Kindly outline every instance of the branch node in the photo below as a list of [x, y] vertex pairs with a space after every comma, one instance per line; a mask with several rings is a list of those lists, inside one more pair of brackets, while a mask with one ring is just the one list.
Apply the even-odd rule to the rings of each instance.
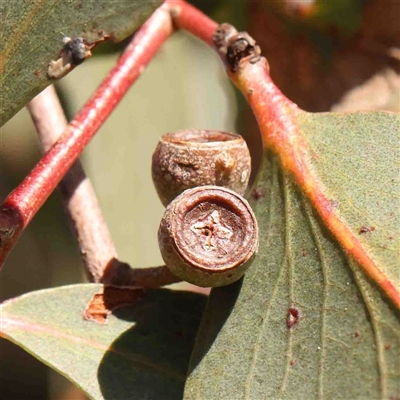
[[221, 58], [230, 68], [232, 72], [236, 72], [239, 68], [241, 63], [248, 62], [255, 63], [261, 59], [261, 50], [252, 37], [246, 32], [238, 32], [231, 24], [224, 23], [218, 27], [213, 37], [214, 44], [216, 47]]

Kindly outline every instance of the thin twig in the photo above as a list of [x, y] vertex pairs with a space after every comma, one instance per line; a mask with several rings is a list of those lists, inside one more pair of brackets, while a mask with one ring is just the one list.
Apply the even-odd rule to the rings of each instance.
[[[84, 264], [88, 281], [99, 282], [127, 287], [143, 287], [150, 288], [162, 286], [181, 281], [174, 275], [164, 266], [152, 268], [132, 269], [128, 264], [118, 261], [116, 248], [112, 240], [111, 235], [102, 215], [98, 201], [91, 182], [87, 177], [79, 160], [77, 160], [60, 183], [59, 187], [61, 192], [65, 208], [78, 243]], [[67, 121], [54, 87], [51, 85], [31, 101], [27, 106], [37, 131], [44, 153], [49, 149], [67, 127]]]
[[[78, 159], [72, 166], [59, 185], [61, 192], [66, 212], [77, 240], [89, 281], [100, 282], [105, 268], [112, 260], [117, 258], [117, 252], [106, 223], [104, 221], [97, 198], [92, 185], [85, 173]], [[67, 127], [68, 123], [53, 85], [51, 85], [33, 99], [27, 106], [37, 131], [44, 153], [50, 148]]]
[[171, 273], [166, 266], [133, 269], [127, 264], [126, 264], [120, 262], [113, 265], [106, 269], [102, 282], [109, 285], [128, 287], [134, 287], [155, 288], [183, 281], [181, 279]]

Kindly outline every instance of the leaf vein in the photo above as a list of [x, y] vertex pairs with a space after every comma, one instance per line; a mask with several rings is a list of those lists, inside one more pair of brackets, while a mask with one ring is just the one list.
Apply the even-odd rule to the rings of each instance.
[[327, 310], [326, 306], [327, 300], [327, 292], [329, 285], [327, 274], [327, 267], [324, 256], [323, 257], [324, 252], [317, 234], [315, 226], [310, 215], [310, 210], [308, 205], [303, 197], [302, 204], [310, 227], [310, 231], [313, 237], [316, 248], [321, 265], [321, 269], [323, 281], [324, 286], [322, 291], [323, 295], [322, 297], [321, 318], [321, 331], [320, 358], [318, 378], [318, 398], [323, 399], [323, 367], [324, 363], [323, 361], [325, 356], [326, 350], [324, 343], [324, 339], [326, 332], [326, 314]]
[[383, 343], [378, 327], [379, 322], [374, 313], [372, 305], [368, 301], [368, 297], [364, 289], [361, 284], [358, 274], [355, 269], [358, 268], [353, 261], [349, 259], [349, 265], [353, 272], [353, 275], [358, 287], [365, 305], [365, 307], [370, 319], [375, 342], [376, 346], [377, 360], [379, 375], [380, 391], [382, 399], [387, 398], [386, 388], [383, 382], [387, 379], [386, 372], [384, 369], [383, 348]]
[[[292, 302], [293, 296], [293, 263], [290, 256], [290, 239], [291, 237], [289, 220], [290, 222], [289, 203], [289, 195], [288, 187], [290, 182], [286, 174], [285, 174], [283, 187], [284, 199], [285, 230], [285, 252], [284, 252], [288, 267], [289, 293], [289, 308]], [[293, 350], [293, 335], [290, 329], [288, 331], [288, 341], [286, 355], [286, 366], [284, 374], [277, 397], [278, 399], [282, 398], [287, 382], [290, 369], [290, 359], [292, 358]]]
[[[266, 307], [262, 316], [262, 323], [260, 327], [254, 347], [253, 352], [253, 358], [250, 366], [248, 375], [245, 384], [245, 390], [243, 396], [243, 400], [250, 399], [250, 392], [256, 366], [258, 359], [258, 354], [261, 347], [261, 342], [262, 334], [267, 323], [270, 313], [271, 309], [271, 305], [272, 299], [276, 298], [277, 289], [279, 285], [284, 267], [285, 261], [285, 256], [284, 256], [281, 263], [280, 270], [279, 274], [275, 283], [274, 287], [268, 306]], [[266, 246], [270, 242], [272, 230], [271, 227], [271, 218], [270, 218], [272, 207], [272, 202], [274, 195], [273, 185], [271, 183], [270, 188], [271, 188], [268, 201], [268, 221], [267, 236], [265, 240]], [[274, 161], [272, 164], [272, 170], [271, 177], [277, 175], [277, 166]]]

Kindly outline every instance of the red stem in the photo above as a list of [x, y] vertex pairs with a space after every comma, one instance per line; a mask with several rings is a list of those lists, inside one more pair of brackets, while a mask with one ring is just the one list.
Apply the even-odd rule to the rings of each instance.
[[2, 267], [6, 257], [27, 225], [49, 196], [89, 142], [124, 95], [132, 83], [137, 79], [165, 41], [173, 32], [168, 6], [163, 4], [140, 29], [119, 60], [117, 64], [69, 126], [60, 138], [50, 149], [24, 180], [5, 200], [0, 211], [0, 262]]
[[177, 28], [184, 29], [203, 41], [210, 46], [214, 48], [213, 36], [218, 26], [216, 22], [191, 5], [181, 0], [171, 0], [167, 2], [170, 6], [170, 10], [173, 21]]

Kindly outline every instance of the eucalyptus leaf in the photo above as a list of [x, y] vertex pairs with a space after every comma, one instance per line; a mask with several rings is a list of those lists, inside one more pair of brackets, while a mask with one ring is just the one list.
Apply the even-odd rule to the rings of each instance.
[[[374, 283], [367, 279], [357, 264], [350, 260], [322, 223], [290, 176], [282, 170], [276, 157], [266, 150], [261, 169], [254, 185], [257, 195], [250, 199], [260, 225], [260, 248], [256, 259], [242, 281], [228, 287], [214, 289], [205, 312], [195, 347], [185, 391], [185, 399], [273, 399], [284, 398], [307, 399], [380, 399], [397, 398], [400, 393], [400, 314]], [[379, 267], [399, 287], [399, 195], [400, 127], [398, 114], [397, 113], [318, 114], [301, 113], [297, 123], [311, 153], [310, 162], [325, 190], [334, 201], [340, 215], [371, 255]]]
[[205, 296], [188, 292], [164, 290], [149, 290], [143, 299], [133, 305], [120, 308], [110, 317], [107, 326], [83, 320], [83, 310], [93, 294], [99, 291], [102, 286], [93, 284], [79, 284], [33, 292], [3, 303], [0, 307], [1, 319], [1, 335], [15, 343], [69, 379], [82, 389], [93, 399], [121, 400], [132, 399], [181, 399], [189, 359], [200, 318], [205, 302]]
[[358, 113], [323, 113], [317, 114], [301, 113], [298, 122], [311, 154], [311, 163], [327, 193], [338, 213], [367, 251], [369, 255], [397, 289], [400, 290], [400, 128], [400, 114], [388, 112]]
[[121, 41], [135, 31], [161, 2], [161, 0], [147, 0], [131, 1], [111, 0], [105, 1], [89, 0], [72, 2], [49, 0], [42, 2], [27, 0], [17, 1], [0, 1], [1, 30], [0, 51], [0, 85], [1, 89], [0, 98], [0, 127], [37, 94], [54, 81], [47, 77], [47, 71], [50, 61], [58, 59], [63, 46], [63, 35], [70, 37], [82, 37], [91, 44], [108, 37], [115, 41]]

